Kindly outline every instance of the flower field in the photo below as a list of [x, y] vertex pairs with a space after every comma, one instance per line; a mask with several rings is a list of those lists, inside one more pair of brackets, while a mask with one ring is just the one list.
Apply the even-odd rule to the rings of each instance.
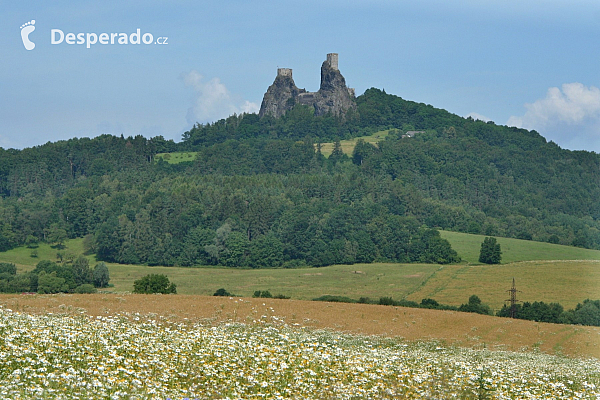
[[74, 316], [52, 314], [35, 315], [0, 308], [0, 398], [21, 399], [239, 399], [364, 399], [421, 398], [568, 399], [575, 398], [600, 399], [600, 363], [597, 359], [584, 360], [540, 354], [461, 349], [442, 346], [434, 342], [412, 343], [399, 340], [343, 335], [331, 332], [290, 327], [273, 317], [263, 316], [248, 324], [225, 323], [215, 326], [173, 321], [161, 317], [127, 314], [104, 317]]

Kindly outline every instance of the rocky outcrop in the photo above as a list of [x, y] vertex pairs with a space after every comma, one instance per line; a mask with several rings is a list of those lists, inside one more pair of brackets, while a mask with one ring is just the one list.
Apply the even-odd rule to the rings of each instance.
[[300, 94], [306, 93], [306, 90], [297, 88], [292, 77], [291, 70], [287, 73], [282, 73], [280, 69], [276, 78], [272, 85], [268, 89], [263, 98], [260, 111], [258, 116], [270, 115], [276, 117], [282, 116], [288, 110], [292, 108], [296, 103], [297, 99]]
[[335, 115], [345, 114], [350, 109], [356, 109], [356, 104], [354, 90], [347, 87], [345, 80], [337, 68], [333, 68], [328, 61], [322, 63], [321, 72], [321, 83], [318, 95], [313, 104], [316, 116], [324, 115], [330, 112]]
[[259, 116], [269, 115], [277, 118], [283, 115], [297, 104], [311, 105], [315, 111], [315, 115], [320, 116], [329, 113], [339, 116], [344, 116], [351, 109], [356, 109], [354, 89], [348, 88], [344, 78], [338, 70], [338, 55], [334, 53], [327, 54], [327, 60], [323, 62], [321, 69], [321, 84], [318, 92], [307, 92], [306, 90], [297, 88], [292, 78], [292, 70], [287, 68], [278, 68], [278, 74], [274, 82], [268, 89], [263, 98]]

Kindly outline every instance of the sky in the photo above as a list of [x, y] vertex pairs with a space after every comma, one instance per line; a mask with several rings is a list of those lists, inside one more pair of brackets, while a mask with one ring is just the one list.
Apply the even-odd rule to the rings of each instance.
[[434, 0], [408, 1], [396, 0], [336, 1], [318, 0], [125, 1], [0, 1], [0, 148], [23, 148], [75, 137], [94, 137], [101, 134], [159, 136], [180, 141], [181, 135], [196, 123], [213, 122], [235, 113], [258, 112], [263, 94], [275, 78], [277, 67], [292, 68], [296, 86], [315, 92], [320, 84], [320, 67], [327, 53], [339, 53], [339, 69], [358, 96], [372, 86], [409, 100], [430, 104], [458, 115], [534, 130], [563, 148], [600, 152], [600, 5], [599, 1], [511, 0], [484, 0], [462, 1]]

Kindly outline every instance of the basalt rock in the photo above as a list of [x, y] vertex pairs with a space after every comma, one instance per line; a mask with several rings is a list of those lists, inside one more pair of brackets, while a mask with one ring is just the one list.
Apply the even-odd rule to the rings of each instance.
[[343, 117], [351, 109], [356, 109], [356, 103], [354, 89], [348, 88], [345, 81], [338, 68], [338, 55], [334, 53], [327, 54], [327, 60], [323, 62], [321, 69], [321, 84], [318, 92], [308, 92], [304, 89], [299, 89], [295, 84], [292, 77], [292, 70], [288, 68], [279, 68], [277, 76], [274, 82], [268, 89], [263, 98], [259, 116], [269, 115], [277, 118], [283, 115], [297, 104], [302, 104], [312, 106], [317, 117], [328, 113]]

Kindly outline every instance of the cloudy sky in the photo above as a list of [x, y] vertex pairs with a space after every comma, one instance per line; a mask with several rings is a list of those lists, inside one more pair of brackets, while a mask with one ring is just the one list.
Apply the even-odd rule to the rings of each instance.
[[[318, 90], [321, 64], [328, 52], [339, 52], [339, 67], [347, 82], [359, 94], [373, 86], [406, 99], [431, 104], [457, 114], [533, 129], [564, 148], [600, 152], [600, 1], [519, 0], [423, 1], [374, 0], [349, 2], [344, 0], [214, 1], [107, 1], [98, 2], [64, 1], [0, 1], [0, 50], [0, 147], [22, 148], [74, 137], [92, 137], [103, 133], [152, 136], [160, 135], [177, 140], [196, 122], [211, 122], [235, 113], [257, 111], [264, 93], [274, 79], [277, 67], [292, 67], [296, 84], [309, 90]], [[126, 35], [128, 44], [118, 43]], [[83, 44], [76, 44], [80, 33]]]

